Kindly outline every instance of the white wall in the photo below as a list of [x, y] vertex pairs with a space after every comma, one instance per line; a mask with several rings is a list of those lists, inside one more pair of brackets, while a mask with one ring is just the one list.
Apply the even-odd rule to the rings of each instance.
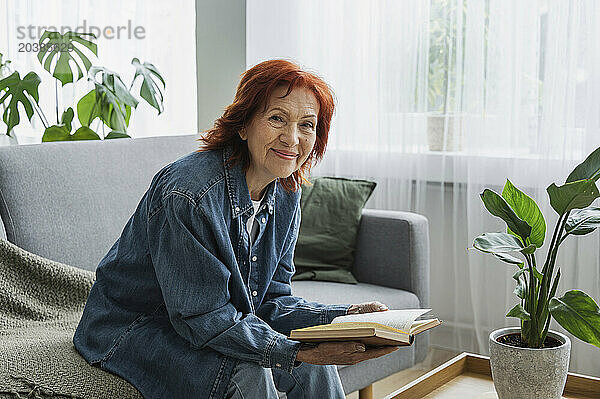
[[215, 119], [222, 115], [224, 108], [232, 102], [242, 73], [246, 70], [246, 0], [196, 0], [196, 48], [198, 108], [197, 114], [198, 122], [198, 131], [203, 131], [212, 127]]

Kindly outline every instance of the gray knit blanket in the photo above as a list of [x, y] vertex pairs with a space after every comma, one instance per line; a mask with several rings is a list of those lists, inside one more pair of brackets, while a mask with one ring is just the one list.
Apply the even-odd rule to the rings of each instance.
[[0, 239], [0, 398], [143, 398], [138, 390], [120, 377], [88, 364], [75, 348], [72, 339], [80, 319], [90, 290], [95, 280], [95, 273], [50, 260], [26, 251], [4, 239]]

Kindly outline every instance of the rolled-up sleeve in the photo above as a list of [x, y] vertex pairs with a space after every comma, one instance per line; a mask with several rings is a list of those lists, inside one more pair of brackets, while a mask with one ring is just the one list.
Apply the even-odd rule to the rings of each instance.
[[172, 192], [162, 199], [162, 207], [149, 216], [148, 227], [149, 252], [171, 323], [177, 333], [189, 342], [194, 349], [209, 347], [225, 355], [246, 361], [255, 362], [266, 368], [275, 367], [291, 371], [300, 344], [273, 329], [264, 321], [252, 313], [242, 314], [231, 302], [228, 288], [231, 272], [219, 256], [219, 247], [207, 218], [192, 197], [182, 192]]
[[301, 219], [301, 209], [298, 203], [283, 255], [280, 260], [261, 306], [257, 309], [256, 314], [270, 325], [275, 330], [289, 336], [291, 330], [322, 324], [329, 324], [335, 317], [346, 314], [351, 304], [324, 304], [317, 302], [310, 302], [300, 297], [292, 295], [291, 284], [291, 279], [295, 272], [295, 266], [293, 261], [295, 247], [298, 239], [298, 235]]

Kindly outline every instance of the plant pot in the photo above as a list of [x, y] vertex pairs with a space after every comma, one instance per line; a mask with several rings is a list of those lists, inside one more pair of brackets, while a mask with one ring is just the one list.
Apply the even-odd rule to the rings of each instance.
[[[462, 119], [461, 115], [427, 115], [427, 134], [429, 151], [462, 151]], [[457, 120], [459, 128], [457, 133], [454, 128]], [[444, 136], [445, 125], [447, 122], [447, 134]]]
[[537, 349], [516, 347], [495, 341], [501, 336], [522, 331], [519, 326], [499, 329], [492, 332], [489, 337], [490, 361], [492, 376], [499, 399], [561, 399], [567, 377], [571, 345], [570, 338], [558, 332], [549, 331], [547, 335], [560, 341], [561, 345], [557, 347]]

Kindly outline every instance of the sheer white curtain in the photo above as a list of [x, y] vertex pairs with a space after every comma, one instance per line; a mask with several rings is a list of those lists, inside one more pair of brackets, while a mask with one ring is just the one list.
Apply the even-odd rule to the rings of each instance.
[[[333, 121], [328, 151], [323, 162], [313, 170], [313, 174], [373, 179], [378, 185], [366, 208], [405, 210], [421, 213], [429, 218], [431, 245], [431, 304], [436, 315], [446, 322], [431, 333], [433, 345], [487, 354], [490, 330], [519, 323], [517, 319], [504, 317], [516, 302], [512, 267], [471, 248], [473, 239], [482, 233], [505, 231], [505, 223], [486, 212], [479, 195], [486, 187], [500, 193], [507, 179], [537, 201], [547, 222], [545, 247], [537, 253], [538, 264], [543, 263], [557, 219], [545, 189], [553, 182], [561, 186], [572, 169], [600, 144], [600, 35], [600, 3], [592, 1], [515, 1], [485, 0], [377, 1], [306, 1], [247, 0], [247, 68], [267, 59], [286, 58], [322, 76], [334, 89], [338, 107]], [[581, 289], [600, 302], [599, 242], [597, 232], [575, 239], [570, 238], [562, 244], [557, 261], [562, 273], [558, 294], [570, 289]], [[572, 338], [571, 371], [600, 375], [599, 349]], [[565, 332], [554, 320], [550, 328]]]
[[[91, 56], [92, 65], [103, 66], [118, 73], [128, 87], [136, 71], [131, 62], [135, 56], [142, 62], [149, 62], [155, 65], [165, 80], [164, 101], [164, 112], [160, 114], [140, 98], [140, 77], [131, 92], [140, 102], [131, 117], [128, 134], [133, 137], [188, 134], [197, 133], [195, 6], [194, 0], [177, 1], [176, 5], [169, 2], [154, 0], [107, 1], [77, 0], [60, 0], [41, 1], [5, 0], [0, 7], [0, 52], [11, 61], [11, 67], [19, 72], [22, 77], [30, 71], [36, 72], [42, 81], [39, 88], [40, 104], [51, 125], [56, 123], [55, 79], [40, 65], [35, 52], [25, 51], [27, 44], [38, 43], [38, 27], [53, 26], [59, 30], [64, 26], [74, 30], [80, 26], [85, 26], [87, 32], [93, 26], [99, 28], [103, 33], [97, 36], [98, 56]], [[76, 111], [77, 101], [94, 87], [85, 77], [74, 84], [58, 85], [59, 114], [70, 105]], [[25, 113], [21, 108], [21, 123], [15, 130], [19, 143], [40, 143], [44, 127], [36, 115], [31, 125], [27, 120]], [[105, 28], [113, 29], [104, 34]], [[105, 129], [104, 136], [111, 130]], [[91, 128], [97, 128], [94, 122]]]

